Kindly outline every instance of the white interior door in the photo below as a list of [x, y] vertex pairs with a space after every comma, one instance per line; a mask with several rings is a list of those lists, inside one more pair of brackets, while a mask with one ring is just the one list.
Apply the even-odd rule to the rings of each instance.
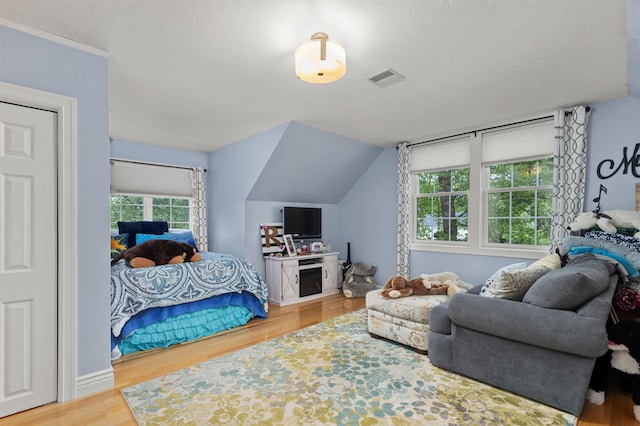
[[57, 267], [56, 144], [56, 113], [0, 102], [0, 417], [55, 401], [57, 394]]

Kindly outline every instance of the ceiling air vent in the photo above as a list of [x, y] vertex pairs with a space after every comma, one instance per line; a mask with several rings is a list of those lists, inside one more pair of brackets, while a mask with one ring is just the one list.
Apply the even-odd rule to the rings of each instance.
[[392, 69], [390, 67], [367, 78], [367, 80], [380, 87], [385, 87], [396, 82], [402, 81], [405, 77], [400, 74]]

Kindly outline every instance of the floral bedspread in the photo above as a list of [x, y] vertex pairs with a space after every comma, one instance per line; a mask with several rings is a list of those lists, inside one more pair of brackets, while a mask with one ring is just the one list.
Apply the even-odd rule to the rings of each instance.
[[265, 305], [267, 304], [268, 290], [265, 282], [255, 269], [245, 260], [232, 255], [208, 252], [200, 252], [203, 261], [173, 265], [165, 265], [147, 268], [131, 268], [122, 260], [111, 268], [111, 325], [113, 336], [119, 336], [123, 327], [132, 316], [148, 308], [168, 306], [195, 301], [226, 293], [247, 291], [252, 293]]

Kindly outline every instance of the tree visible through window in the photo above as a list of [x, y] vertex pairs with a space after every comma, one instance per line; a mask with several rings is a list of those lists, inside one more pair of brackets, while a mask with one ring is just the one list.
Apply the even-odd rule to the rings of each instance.
[[468, 241], [468, 225], [467, 221], [469, 180], [469, 168], [462, 169], [420, 173], [418, 177], [419, 187], [417, 198], [417, 216], [416, 230], [417, 240]]
[[118, 230], [117, 221], [167, 221], [170, 229], [190, 229], [190, 199], [182, 198], [156, 197], [115, 194], [111, 194], [111, 230]]
[[489, 187], [487, 191], [488, 209], [488, 243], [534, 245], [550, 245], [550, 237], [552, 206], [553, 158], [506, 164], [494, 165], [489, 167]]
[[553, 174], [554, 132], [553, 121], [549, 118], [479, 131], [412, 147], [409, 159], [413, 208], [413, 249], [458, 251], [479, 254], [495, 254], [504, 249], [518, 249], [520, 254], [529, 250], [536, 251], [549, 246], [553, 203]]

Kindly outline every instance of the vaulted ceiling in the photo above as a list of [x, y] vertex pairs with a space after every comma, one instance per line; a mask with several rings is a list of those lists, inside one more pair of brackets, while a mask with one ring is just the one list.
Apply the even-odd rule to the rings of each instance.
[[[418, 141], [450, 133], [546, 113], [561, 107], [599, 102], [624, 97], [639, 87], [640, 82], [628, 82], [628, 65], [638, 68], [639, 30], [628, 24], [628, 16], [638, 16], [638, 0], [551, 0], [209, 0], [0, 0], [0, 17], [105, 51], [109, 57], [110, 133], [116, 139], [209, 152], [291, 120], [385, 148], [403, 140]], [[347, 49], [347, 74], [340, 82], [314, 86], [296, 79], [292, 57], [296, 48], [320, 30]], [[391, 66], [406, 79], [382, 88], [374, 85], [366, 78]]]

